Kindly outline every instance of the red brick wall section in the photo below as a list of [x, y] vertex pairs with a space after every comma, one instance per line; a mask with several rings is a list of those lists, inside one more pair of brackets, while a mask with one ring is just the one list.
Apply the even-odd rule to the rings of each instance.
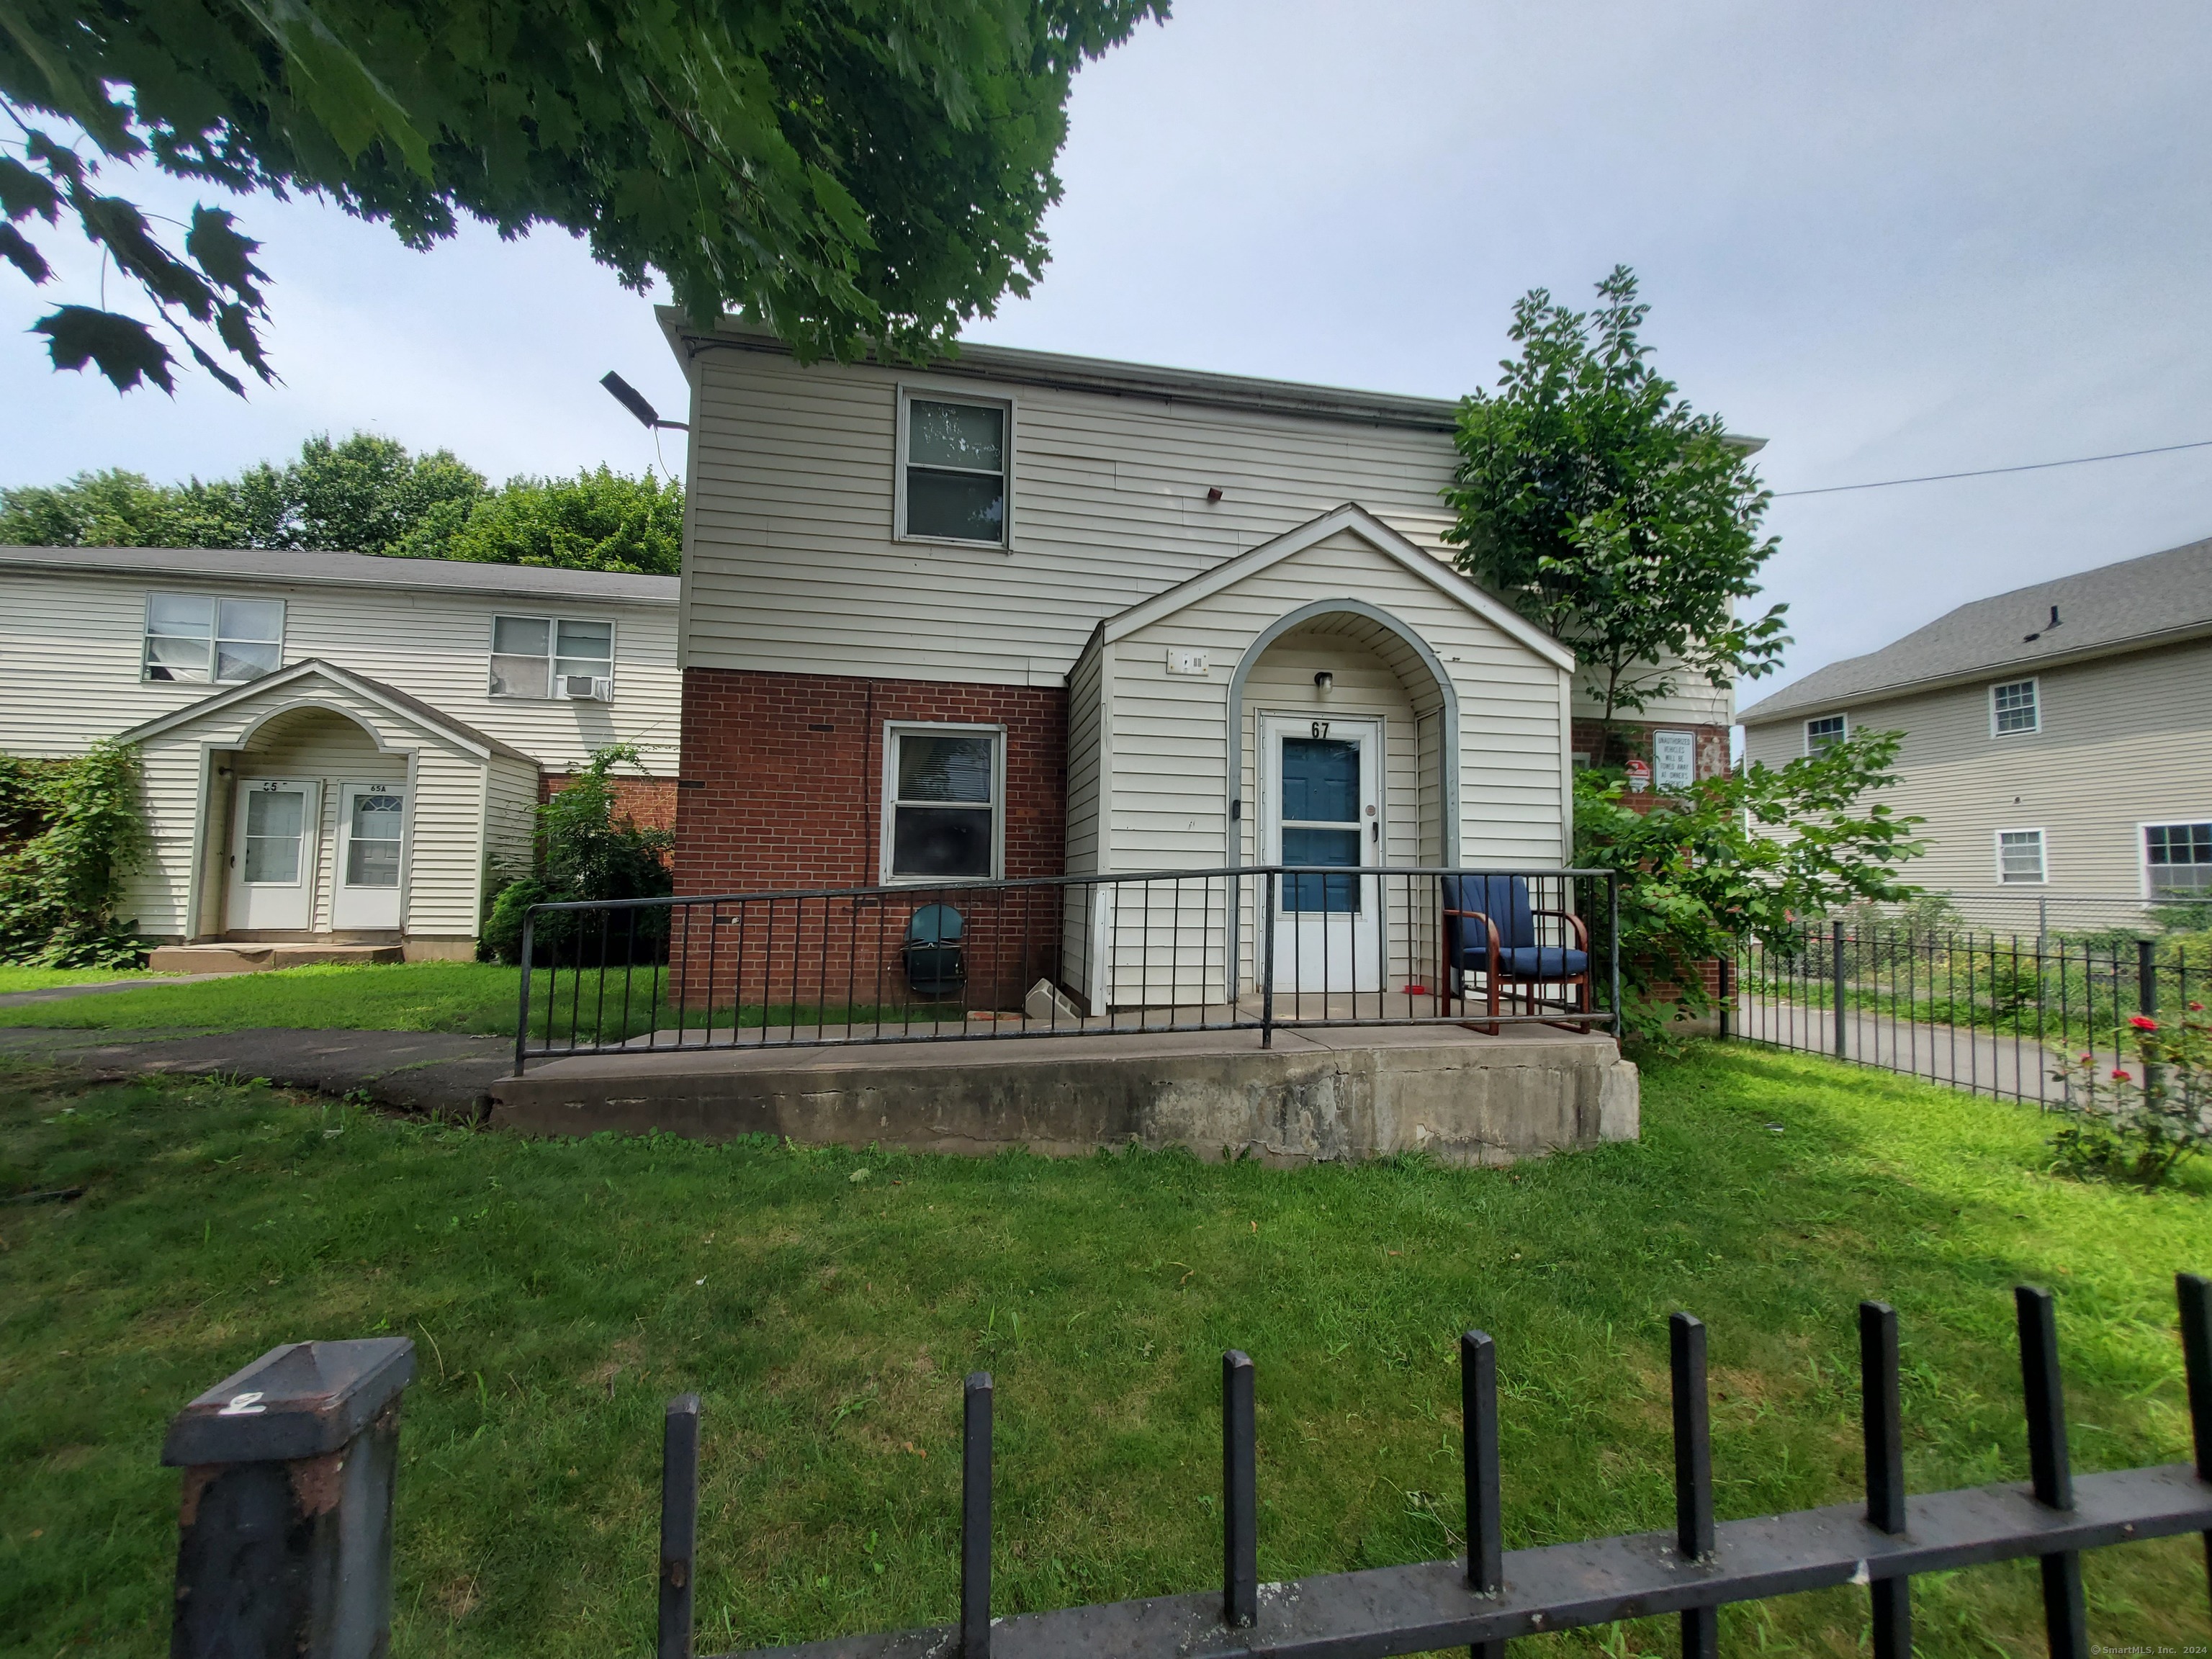
[[[679, 789], [674, 778], [619, 777], [613, 779], [617, 817], [629, 817], [640, 829], [675, 830]], [[542, 776], [540, 792], [541, 805], [574, 781], [574, 775], [556, 774]]]
[[[877, 885], [880, 879], [884, 726], [891, 720], [999, 725], [1006, 728], [1005, 875], [1015, 878], [1060, 873], [1065, 848], [1066, 695], [1064, 690], [694, 669], [684, 676], [682, 787], [676, 793], [678, 894], [760, 893]], [[926, 890], [877, 902], [842, 900], [726, 907], [721, 915], [679, 911], [672, 950], [690, 994], [801, 1006], [904, 1001], [909, 998], [898, 954], [913, 909], [938, 897]], [[1018, 1008], [1030, 983], [1056, 970], [1061, 894], [1050, 889], [994, 896], [948, 896], [965, 917], [969, 1007]]]

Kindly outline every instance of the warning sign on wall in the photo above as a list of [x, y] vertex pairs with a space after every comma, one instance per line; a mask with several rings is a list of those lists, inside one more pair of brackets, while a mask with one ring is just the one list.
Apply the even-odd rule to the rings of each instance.
[[1632, 757], [1626, 762], [1627, 785], [1631, 793], [1639, 794], [1646, 792], [1651, 785], [1651, 769], [1649, 764], [1639, 757]]
[[1690, 731], [1656, 730], [1652, 734], [1655, 784], [1661, 793], [1688, 790], [1695, 781], [1695, 734]]

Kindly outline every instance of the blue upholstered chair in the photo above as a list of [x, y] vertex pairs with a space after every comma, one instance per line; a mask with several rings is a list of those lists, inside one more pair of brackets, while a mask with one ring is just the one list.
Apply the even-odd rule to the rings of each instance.
[[904, 969], [910, 986], [917, 994], [927, 998], [940, 998], [958, 993], [966, 982], [963, 944], [964, 920], [960, 911], [947, 904], [933, 903], [919, 907], [909, 921], [902, 950]]
[[[1557, 985], [1563, 1012], [1587, 1014], [1590, 1009], [1589, 937], [1586, 922], [1569, 911], [1532, 908], [1528, 878], [1518, 875], [1492, 874], [1443, 877], [1443, 996], [1458, 996], [1464, 1010], [1473, 975], [1481, 975], [1491, 1021], [1488, 1034], [1498, 1035], [1502, 991], [1522, 1002], [1529, 1014], [1538, 1012], [1540, 987]], [[1553, 917], [1564, 921], [1576, 942], [1572, 946], [1540, 942], [1536, 917]]]

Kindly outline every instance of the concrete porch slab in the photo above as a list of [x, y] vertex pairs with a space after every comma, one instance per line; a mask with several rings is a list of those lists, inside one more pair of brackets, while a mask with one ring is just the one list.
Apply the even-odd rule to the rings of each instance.
[[265, 943], [240, 941], [157, 946], [149, 955], [149, 967], [153, 973], [228, 974], [266, 970], [312, 964], [396, 963], [404, 959], [404, 947], [399, 945], [352, 945], [331, 943]]
[[1017, 1148], [1052, 1155], [1080, 1154], [1104, 1146], [1185, 1146], [1208, 1160], [1246, 1153], [1283, 1166], [1421, 1150], [1452, 1164], [1495, 1164], [1638, 1135], [1639, 1077], [1609, 1036], [1529, 1027], [1494, 1038], [1454, 1026], [1277, 1030], [1272, 1048], [1261, 1048], [1257, 1031], [1136, 1033], [811, 1047], [763, 1043], [612, 1053], [539, 1062], [491, 1085], [494, 1126], [550, 1136], [658, 1130], [709, 1140], [763, 1132], [815, 1144], [895, 1146], [912, 1151], [986, 1154]]

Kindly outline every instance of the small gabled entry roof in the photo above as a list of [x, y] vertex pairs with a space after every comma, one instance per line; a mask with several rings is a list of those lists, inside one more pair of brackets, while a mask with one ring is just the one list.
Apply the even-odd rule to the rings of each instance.
[[1103, 640], [1109, 642], [1124, 637], [1238, 583], [1340, 532], [1352, 533], [1565, 672], [1574, 670], [1572, 650], [1496, 597], [1449, 568], [1356, 503], [1346, 503], [1107, 619], [1100, 625]]
[[118, 734], [118, 742], [137, 743], [221, 713], [248, 698], [311, 679], [325, 679], [401, 719], [426, 728], [484, 759], [496, 754], [538, 768], [537, 758], [452, 717], [402, 690], [312, 657], [272, 673], [234, 685]]

